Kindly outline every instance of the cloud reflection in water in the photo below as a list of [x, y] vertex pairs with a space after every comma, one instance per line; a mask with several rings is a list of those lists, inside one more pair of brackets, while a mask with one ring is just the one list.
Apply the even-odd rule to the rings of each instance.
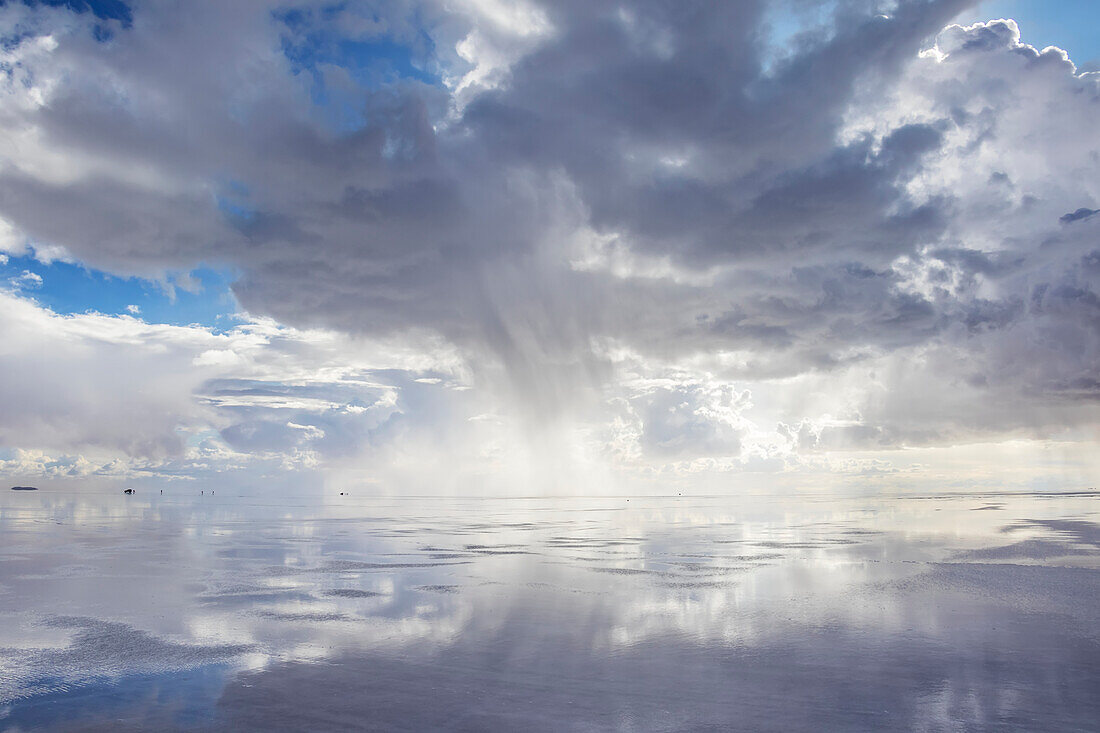
[[733, 498], [443, 499], [298, 498], [281, 502], [250, 497], [130, 497], [41, 493], [5, 496], [0, 511], [0, 723], [17, 730], [62, 730], [80, 720], [89, 728], [299, 728], [623, 730], [746, 729], [941, 729], [949, 726], [1084, 729], [1098, 718], [1100, 546], [1094, 494], [867, 498], [808, 495]]

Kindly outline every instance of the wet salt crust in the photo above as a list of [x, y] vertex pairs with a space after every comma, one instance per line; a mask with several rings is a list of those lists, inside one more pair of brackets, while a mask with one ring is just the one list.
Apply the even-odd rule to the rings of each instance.
[[3, 492], [0, 508], [0, 730], [535, 730], [1093, 730], [1100, 717], [1100, 506], [1095, 493], [867, 497], [824, 495], [570, 499], [374, 499], [363, 496], [216, 496]]

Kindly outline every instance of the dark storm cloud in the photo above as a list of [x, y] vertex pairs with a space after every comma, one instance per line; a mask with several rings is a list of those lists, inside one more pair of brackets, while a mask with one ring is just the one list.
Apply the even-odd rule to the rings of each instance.
[[[561, 172], [570, 187], [568, 205], [599, 231], [615, 231], [639, 251], [664, 253], [697, 267], [744, 255], [767, 259], [784, 250], [797, 259], [814, 249], [849, 248], [897, 253], [940, 225], [930, 207], [884, 211], [900, 200], [892, 182], [940, 139], [928, 125], [895, 130], [872, 155], [866, 141], [835, 150], [832, 143], [847, 91], [871, 69], [879, 76], [913, 55], [922, 39], [958, 10], [961, 2], [905, 3], [891, 20], [840, 13], [833, 38], [812, 44], [768, 74], [760, 67], [762, 2], [688, 8], [639, 3], [627, 11], [600, 3], [556, 4], [549, 12], [554, 34], [513, 69], [508, 87], [480, 94], [444, 133], [433, 134], [428, 108], [440, 91], [415, 83], [359, 92], [367, 125], [352, 134], [327, 134], [301, 112], [302, 92], [283, 79], [290, 64], [268, 47], [264, 67], [246, 68], [228, 35], [192, 39], [204, 22], [238, 23], [251, 50], [280, 28], [260, 12], [202, 10], [194, 20], [138, 8], [135, 31], [106, 46], [78, 34], [65, 41], [136, 95], [137, 109], [93, 76], [63, 86], [32, 121], [52, 145], [108, 158], [115, 165], [148, 167], [183, 181], [176, 191], [151, 190], [147, 182], [84, 180], [61, 184], [8, 174], [0, 204], [15, 224], [41, 241], [61, 243], [87, 262], [146, 271], [159, 257], [175, 266], [182, 260], [224, 258], [246, 266], [243, 300], [280, 316], [367, 330], [400, 327], [405, 318], [455, 334], [469, 327], [451, 320], [484, 320], [483, 279], [503, 259], [519, 278], [541, 279], [546, 262], [523, 260], [560, 215], [547, 197], [545, 175]], [[236, 222], [217, 209], [218, 181], [245, 181], [254, 218]], [[656, 156], [677, 155], [680, 148], [692, 159], [683, 169], [661, 174]], [[147, 59], [163, 21], [175, 23], [168, 48]], [[562, 273], [576, 291], [594, 286]], [[354, 319], [364, 304], [379, 317]], [[308, 286], [287, 276], [308, 271]]]
[[[783, 250], [798, 252], [816, 246], [860, 246], [848, 239], [855, 233], [868, 247], [906, 237], [907, 217], [922, 227], [922, 213], [903, 212], [887, 219], [884, 209], [899, 198], [893, 181], [939, 141], [934, 130], [924, 125], [902, 128], [891, 135], [878, 155], [871, 155], [868, 140], [837, 149], [835, 139], [842, 113], [857, 82], [872, 83], [915, 54], [922, 40], [949, 19], [963, 3], [904, 3], [893, 18], [855, 17], [826, 41], [805, 44], [797, 55], [772, 70], [762, 69], [761, 3], [695, 7], [694, 13], [656, 3], [635, 5], [625, 12], [602, 3], [556, 6], [554, 39], [515, 67], [510, 86], [485, 94], [468, 107], [465, 120], [485, 146], [481, 157], [540, 170], [564, 170], [576, 186], [596, 229], [620, 232], [638, 249], [672, 255], [696, 267], [747, 255], [768, 258]], [[648, 42], [640, 28], [661, 29], [661, 44]], [[683, 160], [679, 165], [661, 164], [668, 158]], [[880, 231], [862, 232], [869, 223]]]

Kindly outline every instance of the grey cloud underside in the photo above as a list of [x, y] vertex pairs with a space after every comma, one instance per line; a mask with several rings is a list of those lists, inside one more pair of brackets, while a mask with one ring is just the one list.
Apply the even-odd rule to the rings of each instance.
[[[797, 35], [779, 60], [769, 61], [767, 3], [557, 3], [543, 8], [551, 31], [513, 64], [503, 85], [479, 90], [455, 108], [444, 89], [409, 79], [351, 88], [362, 130], [340, 133], [310, 101], [309, 74], [296, 70], [280, 49], [296, 33], [261, 4], [202, 5], [185, 13], [135, 3], [132, 22], [103, 45], [84, 27], [65, 35], [38, 74], [67, 71], [43, 107], [0, 110], [5, 127], [37, 129], [45, 146], [88, 162], [88, 175], [59, 181], [15, 160], [0, 171], [0, 215], [37, 241], [62, 245], [83, 262], [120, 272], [150, 274], [203, 261], [236, 265], [244, 272], [234, 291], [247, 309], [293, 324], [376, 334], [426, 328], [458, 344], [474, 365], [504, 366], [509, 386], [543, 412], [608, 385], [617, 368], [595, 344], [611, 340], [654, 364], [741, 351], [711, 370], [727, 378], [758, 381], [837, 371], [903, 352], [920, 354], [921, 365], [882, 368], [894, 391], [862, 407], [863, 425], [816, 433], [817, 446], [921, 442], [954, 433], [1086, 420], [1081, 408], [1064, 402], [1100, 397], [1100, 222], [1096, 181], [1098, 77], [1076, 74], [1065, 58], [1021, 46], [1008, 23], [950, 30], [941, 37], [942, 63], [917, 54], [970, 1], [905, 0], [892, 4], [842, 1], [828, 25]], [[1016, 115], [1066, 117], [1077, 138], [1042, 143], [1076, 151], [1073, 169], [1011, 167], [1022, 134], [1012, 126]], [[429, 3], [419, 8], [440, 65], [463, 63], [448, 50], [482, 21]], [[680, 441], [737, 449], [737, 427], [718, 423], [697, 427], [685, 416], [689, 434], [664, 435], [655, 417], [641, 440], [656, 452], [676, 453]], [[34, 33], [74, 20], [61, 10], [23, 10]], [[400, 38], [413, 12], [387, 7], [377, 13]], [[917, 410], [910, 403], [912, 391], [953, 393]], [[980, 164], [993, 167], [977, 187], [956, 171]], [[226, 436], [241, 446], [251, 445], [247, 420]], [[674, 391], [644, 398], [643, 412], [678, 396]], [[249, 210], [245, 216], [218, 207], [219, 196]], [[1027, 90], [1039, 83], [1056, 90], [1034, 101]], [[920, 99], [914, 112], [899, 111], [906, 94]], [[320, 12], [306, 15], [319, 29], [328, 22]], [[322, 69], [335, 90], [340, 70]], [[1018, 410], [989, 403], [1018, 398]]]
[[1082, 207], [1073, 212], [1063, 215], [1060, 219], [1061, 222], [1068, 224], [1087, 219], [1100, 212], [1100, 210], [1089, 209], [1084, 207]]

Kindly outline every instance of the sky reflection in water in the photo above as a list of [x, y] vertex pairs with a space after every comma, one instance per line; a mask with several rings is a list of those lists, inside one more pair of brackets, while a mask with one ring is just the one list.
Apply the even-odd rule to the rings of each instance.
[[878, 498], [794, 496], [567, 499], [413, 499], [193, 496], [190, 491], [167, 496], [4, 492], [0, 508], [0, 730], [246, 729], [649, 730], [940, 730], [951, 727], [1092, 730], [1100, 716], [1100, 530], [1095, 493]]

